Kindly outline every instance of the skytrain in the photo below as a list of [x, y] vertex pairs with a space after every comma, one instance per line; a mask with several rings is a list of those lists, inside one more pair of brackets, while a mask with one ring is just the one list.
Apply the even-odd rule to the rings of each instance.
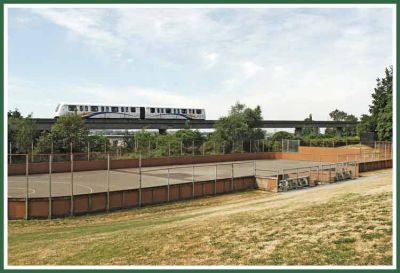
[[205, 120], [205, 109], [191, 108], [163, 107], [154, 107], [152, 106], [148, 107], [127, 105], [99, 104], [75, 103], [61, 103], [57, 105], [55, 112], [55, 118], [70, 114], [76, 114], [81, 116], [86, 119], [105, 118], [142, 119], [184, 119], [193, 120], [191, 119]]

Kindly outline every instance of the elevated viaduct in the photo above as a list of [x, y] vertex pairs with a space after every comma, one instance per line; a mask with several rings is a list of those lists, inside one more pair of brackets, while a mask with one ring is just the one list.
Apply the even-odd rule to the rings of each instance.
[[[163, 120], [119, 119], [86, 119], [85, 122], [88, 129], [95, 130], [114, 130], [137, 129], [158, 129], [162, 133], [169, 129], [181, 129], [189, 127], [193, 129], [212, 129], [217, 121], [217, 120]], [[313, 128], [317, 133], [320, 128], [336, 128], [339, 133], [344, 128], [355, 128], [358, 122], [344, 121], [309, 121], [287, 120], [262, 120], [260, 124], [259, 128], [294, 128], [296, 134], [301, 134], [303, 129], [308, 128]], [[38, 130], [49, 130], [56, 121], [55, 119], [49, 119], [43, 118], [41, 119], [34, 119]]]

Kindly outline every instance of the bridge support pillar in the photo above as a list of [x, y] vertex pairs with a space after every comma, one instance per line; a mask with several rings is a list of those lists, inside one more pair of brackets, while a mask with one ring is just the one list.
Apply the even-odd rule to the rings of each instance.
[[343, 128], [341, 127], [337, 127], [336, 130], [336, 136], [337, 136], [341, 137], [343, 134]]
[[167, 133], [167, 129], [157, 129], [159, 130], [159, 134], [165, 135]]
[[295, 128], [295, 136], [300, 136], [298, 137], [302, 136], [303, 132], [303, 128], [298, 127], [300, 128]]

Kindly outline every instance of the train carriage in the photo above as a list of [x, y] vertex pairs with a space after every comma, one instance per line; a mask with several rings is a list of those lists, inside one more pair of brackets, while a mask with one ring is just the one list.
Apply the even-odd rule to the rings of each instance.
[[57, 105], [55, 113], [55, 118], [70, 114], [77, 114], [87, 119], [106, 118], [142, 119], [194, 119], [205, 120], [205, 109], [191, 108], [163, 107], [150, 107], [127, 105], [108, 105], [77, 103], [61, 103]]

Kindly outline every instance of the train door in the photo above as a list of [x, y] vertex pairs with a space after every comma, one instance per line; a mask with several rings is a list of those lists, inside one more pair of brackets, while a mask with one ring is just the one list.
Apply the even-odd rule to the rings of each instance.
[[140, 119], [145, 119], [145, 107], [140, 107]]

